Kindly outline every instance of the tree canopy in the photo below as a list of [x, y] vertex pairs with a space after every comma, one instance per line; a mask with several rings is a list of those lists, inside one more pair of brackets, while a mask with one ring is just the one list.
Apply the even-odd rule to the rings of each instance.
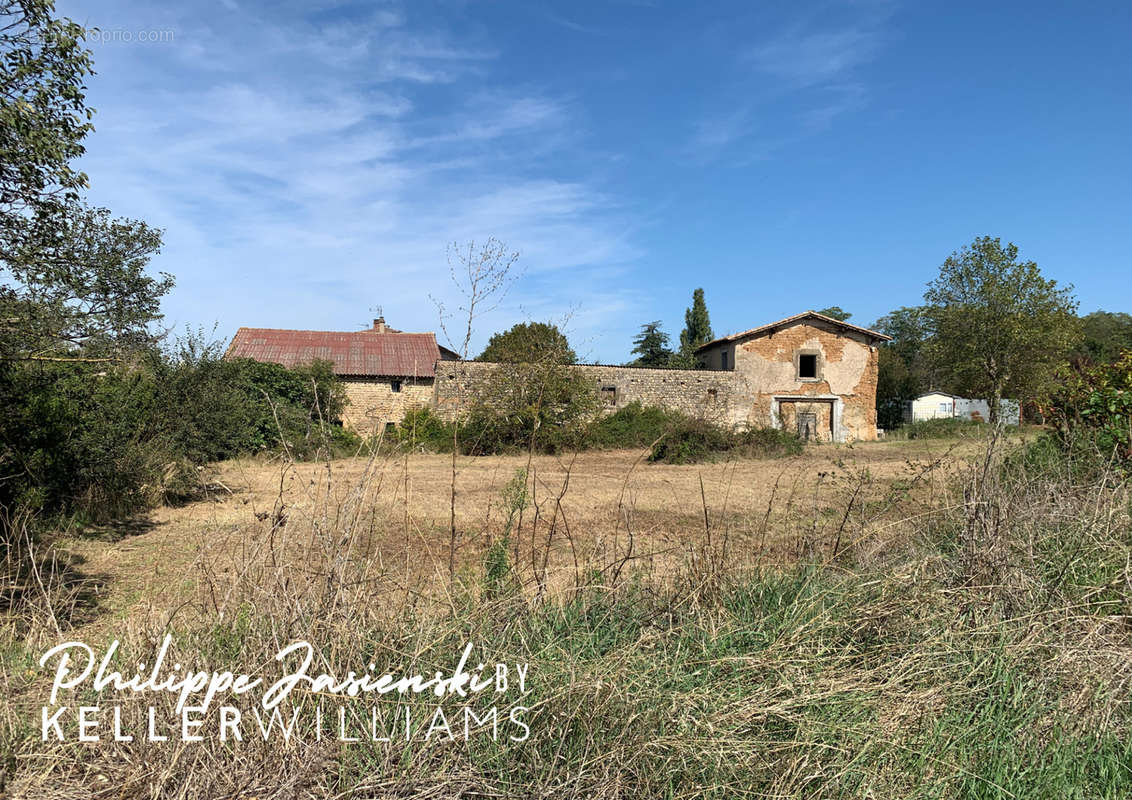
[[92, 73], [91, 52], [83, 47], [86, 29], [69, 19], [53, 17], [53, 3], [49, 0], [0, 0], [0, 244], [0, 259], [10, 244], [10, 238], [33, 218], [56, 214], [63, 202], [77, 198], [77, 190], [86, 186], [86, 176], [72, 166], [72, 161], [84, 153], [83, 140], [92, 129], [90, 121], [93, 111], [85, 106], [85, 78]]
[[162, 234], [142, 221], [112, 218], [107, 209], [92, 209], [73, 202], [50, 224], [20, 239], [7, 257], [6, 267], [15, 281], [0, 298], [5, 320], [0, 324], [6, 333], [19, 332], [19, 344], [4, 350], [11, 357], [65, 356], [82, 349], [85, 356], [106, 355], [153, 342], [155, 336], [148, 326], [161, 318], [160, 299], [174, 286], [172, 276], [162, 273], [155, 277], [145, 272], [151, 257], [160, 251]]
[[662, 323], [658, 320], [641, 325], [641, 330], [633, 341], [634, 347], [631, 352], [639, 357], [629, 363], [634, 366], [651, 367], [666, 367], [671, 365], [674, 354], [669, 346], [670, 339], [669, 335], [661, 330]]
[[957, 392], [989, 400], [992, 421], [997, 420], [998, 402], [1007, 392], [1019, 398], [1032, 397], [1049, 380], [1056, 364], [1063, 360], [1078, 339], [1078, 320], [1071, 286], [1058, 287], [1057, 282], [1043, 277], [1035, 261], [1019, 261], [1017, 247], [1011, 243], [1004, 246], [998, 238], [983, 236], [947, 258], [924, 295], [927, 304], [924, 314], [931, 332], [927, 353], [932, 364], [952, 376]]
[[1077, 349], [1078, 353], [1099, 364], [1111, 364], [1117, 361], [1124, 351], [1132, 350], [1132, 315], [1125, 313], [1116, 313], [1098, 310], [1081, 317], [1082, 337]]
[[816, 313], [841, 321], [846, 321], [853, 316], [852, 314], [843, 310], [840, 306], [832, 306], [817, 311]]
[[476, 360], [488, 362], [507, 363], [536, 363], [544, 361], [560, 364], [574, 364], [577, 359], [575, 351], [571, 348], [566, 336], [554, 324], [538, 322], [516, 324], [505, 332], [495, 334], [490, 338], [486, 347]]
[[72, 164], [84, 151], [83, 141], [91, 129], [92, 110], [85, 105], [85, 78], [93, 72], [90, 51], [83, 47], [86, 29], [69, 19], [54, 17], [50, 0], [0, 0], [0, 271], [4, 282], [0, 290], [0, 359], [71, 357], [82, 347], [84, 357], [150, 342], [149, 325], [160, 318], [160, 300], [173, 285], [170, 275], [149, 276], [145, 271], [150, 258], [160, 250], [161, 232], [139, 221], [111, 218], [109, 210], [87, 208], [77, 196], [88, 180]]
[[928, 331], [924, 307], [901, 307], [878, 319], [871, 327], [892, 337], [892, 341], [878, 347], [878, 377], [877, 396], [878, 424], [884, 428], [894, 428], [902, 423], [903, 403], [934, 387], [934, 377], [924, 355], [925, 343]]
[[709, 315], [706, 305], [703, 288], [694, 289], [692, 306], [686, 309], [685, 316], [685, 328], [680, 332], [678, 359], [679, 365], [691, 368], [696, 365], [695, 353], [696, 349], [714, 338]]

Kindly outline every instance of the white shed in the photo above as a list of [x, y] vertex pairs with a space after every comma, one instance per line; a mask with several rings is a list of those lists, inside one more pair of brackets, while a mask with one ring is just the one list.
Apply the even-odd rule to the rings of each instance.
[[915, 422], [934, 419], [954, 418], [957, 414], [957, 402], [963, 399], [951, 394], [940, 392], [928, 392], [906, 403], [904, 415], [905, 422]]
[[[956, 418], [977, 421], [989, 421], [989, 405], [986, 400], [964, 398], [942, 392], [928, 392], [906, 403], [903, 416], [905, 422], [915, 422], [934, 419]], [[1018, 401], [1003, 398], [1000, 402], [1000, 416], [1003, 423], [1009, 425], [1017, 425], [1020, 421], [1020, 407]]]

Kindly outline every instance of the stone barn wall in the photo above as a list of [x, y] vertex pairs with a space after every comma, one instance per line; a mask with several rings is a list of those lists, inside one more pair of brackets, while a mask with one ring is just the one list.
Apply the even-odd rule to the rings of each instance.
[[[652, 369], [609, 365], [577, 365], [572, 368], [591, 380], [603, 407], [611, 412], [633, 402], [672, 409], [730, 426], [804, 428], [816, 440], [875, 440], [878, 353], [869, 336], [812, 319], [748, 338], [722, 342], [699, 354], [706, 364], [716, 368], [701, 370]], [[410, 405], [431, 406], [445, 419], [453, 419], [461, 401], [466, 405], [486, 381], [507, 379], [500, 375], [501, 365], [481, 362], [443, 361], [436, 363], [436, 378], [413, 385], [406, 379], [400, 394], [390, 394], [387, 381], [375, 381], [365, 389], [347, 387], [368, 420], [397, 423]], [[811, 378], [800, 377], [799, 355], [816, 356], [817, 374]]]
[[[380, 432], [387, 423], [399, 423], [409, 407], [431, 405], [433, 398], [433, 378], [401, 378], [379, 377], [368, 378], [344, 376], [342, 380], [349, 402], [343, 413], [343, 421], [345, 425], [363, 435]], [[395, 381], [400, 381], [400, 391], [393, 391]]]
[[[735, 424], [746, 420], [746, 411], [742, 397], [736, 393], [736, 382], [732, 373], [697, 370], [654, 369], [606, 365], [577, 365], [572, 368], [592, 380], [602, 406], [611, 412], [635, 401], [647, 406], [658, 406], [708, 418], [726, 424]], [[459, 400], [475, 396], [477, 386], [483, 381], [491, 379], [499, 369], [498, 365], [484, 362], [449, 362], [437, 363], [434, 405], [438, 413], [449, 420], [457, 412]]]

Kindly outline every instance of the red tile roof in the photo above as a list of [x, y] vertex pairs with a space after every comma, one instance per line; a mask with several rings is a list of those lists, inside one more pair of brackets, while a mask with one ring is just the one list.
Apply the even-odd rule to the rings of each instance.
[[307, 331], [240, 327], [225, 354], [225, 358], [249, 358], [260, 361], [277, 363], [290, 367], [311, 363], [316, 360], [332, 361], [334, 372], [339, 375], [363, 376], [434, 377], [436, 361], [442, 356], [433, 333], [378, 332], [371, 330], [352, 332]]

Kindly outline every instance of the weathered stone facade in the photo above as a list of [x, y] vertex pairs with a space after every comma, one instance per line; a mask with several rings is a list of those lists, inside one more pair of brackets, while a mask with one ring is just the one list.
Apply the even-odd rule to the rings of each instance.
[[434, 381], [432, 377], [422, 378], [402, 377], [404, 378], [343, 376], [342, 381], [349, 402], [343, 413], [343, 423], [362, 434], [379, 433], [386, 425], [399, 423], [408, 409], [412, 407], [428, 406], [433, 403]]
[[878, 371], [878, 344], [888, 337], [814, 314], [806, 314], [708, 344], [698, 352], [703, 363], [710, 369], [719, 369], [722, 363], [734, 374], [735, 390], [747, 410], [745, 422], [753, 426], [772, 426], [795, 430], [809, 438], [827, 441], [871, 440], [876, 438], [876, 395]]
[[[604, 407], [612, 411], [634, 401], [697, 415], [731, 426], [781, 427], [819, 441], [875, 440], [876, 436], [877, 345], [888, 338], [881, 334], [808, 312], [774, 324], [708, 343], [698, 353], [705, 370], [670, 370], [582, 364], [573, 368], [592, 380]], [[493, 379], [499, 365], [475, 362], [443, 362], [438, 364], [432, 404], [442, 416], [452, 418], [461, 403], [476, 395], [476, 384]]]

